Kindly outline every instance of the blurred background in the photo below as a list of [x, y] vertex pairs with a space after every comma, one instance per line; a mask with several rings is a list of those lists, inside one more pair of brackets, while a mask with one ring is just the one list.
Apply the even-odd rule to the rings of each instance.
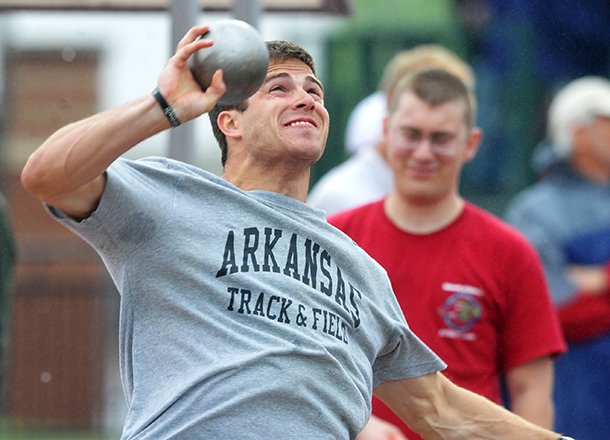
[[[98, 257], [83, 243], [49, 218], [39, 203], [21, 189], [18, 176], [29, 154], [51, 134], [65, 124], [146, 94], [156, 86], [156, 77], [189, 25], [236, 17], [252, 23], [266, 39], [288, 39], [311, 51], [326, 89], [326, 102], [332, 121], [326, 155], [313, 169], [313, 182], [348, 156], [344, 146], [346, 120], [357, 102], [376, 90], [384, 66], [397, 51], [424, 43], [438, 43], [447, 47], [472, 64], [477, 76], [478, 124], [484, 129], [484, 140], [477, 158], [465, 168], [462, 184], [465, 197], [500, 215], [508, 199], [537, 178], [531, 163], [534, 148], [544, 140], [546, 107], [553, 92], [569, 80], [587, 74], [610, 76], [610, 0], [526, 0], [169, 0], [0, 0], [0, 188], [8, 213], [5, 229], [12, 241], [0, 236], [0, 262], [9, 263], [14, 258], [13, 276], [0, 287], [0, 328], [3, 332], [0, 372], [0, 439], [110, 439], [119, 437], [125, 408], [118, 372], [118, 296]], [[220, 174], [220, 154], [206, 117], [159, 135], [132, 149], [128, 156], [167, 155], [191, 162]]]

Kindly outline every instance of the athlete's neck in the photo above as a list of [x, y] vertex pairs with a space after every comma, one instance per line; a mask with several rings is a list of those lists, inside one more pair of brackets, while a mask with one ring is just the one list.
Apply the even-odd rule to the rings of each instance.
[[305, 202], [308, 190], [310, 175], [309, 168], [296, 170], [279, 167], [266, 168], [250, 167], [225, 167], [223, 178], [245, 191], [258, 190], [274, 192], [288, 196], [303, 202]]

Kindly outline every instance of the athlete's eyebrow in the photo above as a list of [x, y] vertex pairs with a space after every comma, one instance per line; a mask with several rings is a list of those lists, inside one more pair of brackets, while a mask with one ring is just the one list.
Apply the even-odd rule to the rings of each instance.
[[[290, 78], [291, 76], [289, 73], [285, 72], [279, 72], [281, 73], [274, 74], [266, 77], [264, 81], [264, 85], [265, 84], [275, 79], [280, 78]], [[309, 75], [305, 78], [310, 82], [314, 83], [320, 87], [322, 91], [324, 91], [324, 87], [322, 83], [315, 77], [311, 75]]]

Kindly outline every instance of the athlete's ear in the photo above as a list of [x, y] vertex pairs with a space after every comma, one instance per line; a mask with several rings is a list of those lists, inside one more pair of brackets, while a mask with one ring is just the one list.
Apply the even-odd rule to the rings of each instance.
[[222, 112], [218, 115], [217, 122], [219, 128], [227, 138], [238, 139], [242, 137], [241, 128], [241, 112], [234, 110], [227, 110]]

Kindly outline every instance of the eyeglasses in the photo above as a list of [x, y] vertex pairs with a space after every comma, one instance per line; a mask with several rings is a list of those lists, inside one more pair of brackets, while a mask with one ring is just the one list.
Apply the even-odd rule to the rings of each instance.
[[391, 130], [391, 134], [396, 142], [396, 147], [411, 152], [417, 150], [422, 144], [427, 143], [430, 149], [435, 155], [447, 157], [454, 157], [458, 152], [458, 145], [455, 141], [455, 134], [450, 132], [436, 132], [426, 136], [418, 130], [410, 128], [397, 127]]

